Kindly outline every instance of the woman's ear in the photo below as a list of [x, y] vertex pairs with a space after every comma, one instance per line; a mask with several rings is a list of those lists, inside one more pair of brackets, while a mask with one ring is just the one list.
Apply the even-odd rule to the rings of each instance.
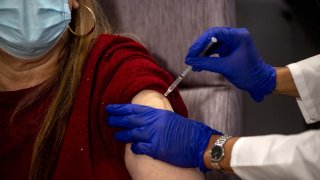
[[79, 1], [77, 0], [70, 0], [68, 1], [69, 3], [70, 10], [74, 9], [78, 9], [79, 7]]

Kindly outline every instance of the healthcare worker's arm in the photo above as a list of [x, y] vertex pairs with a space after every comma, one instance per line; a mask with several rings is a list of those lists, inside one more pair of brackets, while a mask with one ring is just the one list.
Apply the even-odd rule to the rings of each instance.
[[[320, 149], [320, 130], [315, 131], [309, 131], [300, 134], [284, 136], [285, 135], [273, 135], [249, 137], [233, 138], [227, 141], [225, 145], [226, 155], [220, 165], [228, 172], [232, 172], [244, 179], [287, 179], [318, 179], [320, 176], [320, 157], [319, 153]], [[314, 118], [319, 119], [318, 107], [312, 103], [319, 102], [316, 90], [320, 89], [318, 81], [320, 81], [320, 73], [316, 71], [320, 68], [320, 57], [319, 55], [282, 68], [276, 68], [276, 86], [273, 93], [278, 94], [282, 94], [297, 97], [302, 96], [297, 99], [302, 110], [305, 105], [310, 107], [311, 113], [315, 110]], [[204, 154], [204, 160], [206, 167], [211, 168], [211, 160], [209, 152], [211, 147], [219, 136], [213, 135]], [[307, 116], [306, 121], [308, 122], [309, 113], [306, 110]]]
[[[226, 155], [221, 162], [220, 166], [229, 172], [234, 172], [241, 178], [245, 180], [264, 180], [277, 179], [300, 180], [304, 179], [313, 180], [319, 179], [320, 175], [320, 157], [319, 153], [320, 149], [320, 130], [309, 131], [295, 135], [278, 135], [256, 136], [250, 137], [232, 138], [226, 142], [225, 147]], [[204, 155], [206, 165], [209, 169], [211, 166], [209, 152], [209, 148], [208, 148]], [[218, 136], [213, 136], [208, 146], [209, 147], [214, 143]]]
[[[145, 154], [156, 159], [183, 167], [199, 167], [203, 170], [202, 165], [212, 170], [209, 152], [212, 146], [221, 134], [218, 132], [201, 123], [187, 119], [173, 112], [142, 106], [128, 104], [126, 105], [111, 105], [107, 106], [108, 113], [112, 115], [108, 118], [109, 125], [126, 128], [124, 131], [116, 134], [116, 139], [127, 142], [133, 142], [131, 149], [135, 154]], [[228, 172], [234, 172], [243, 179], [268, 179], [288, 179], [292, 180], [297, 179], [317, 179], [320, 175], [320, 157], [319, 153], [320, 149], [320, 130], [316, 131], [309, 131], [301, 134], [285, 136], [281, 135], [276, 135], [249, 137], [235, 137], [228, 140], [224, 145], [226, 154], [219, 165]]]
[[[193, 70], [200, 71], [205, 70], [222, 74], [232, 83], [237, 87], [248, 92], [255, 101], [262, 101], [264, 96], [272, 93], [293, 96], [298, 98], [298, 103], [307, 123], [312, 123], [320, 120], [320, 97], [318, 93], [320, 89], [320, 55], [295, 63], [288, 65], [289, 67], [275, 68], [265, 62], [258, 52], [248, 31], [243, 28], [211, 28], [200, 36], [190, 48], [186, 60], [186, 64], [193, 66]], [[218, 47], [210, 52], [221, 56], [219, 57], [199, 57], [199, 53], [203, 50], [212, 37], [216, 37], [218, 41]]]
[[[219, 73], [221, 74], [238, 88], [248, 92], [255, 101], [259, 102], [263, 100], [264, 96], [272, 93], [276, 85], [276, 70], [270, 65], [265, 62], [256, 49], [254, 43], [250, 37], [250, 33], [244, 28], [211, 28], [200, 36], [190, 48], [186, 59], [185, 63], [193, 67], [193, 70], [198, 71], [204, 70]], [[205, 49], [206, 45], [211, 39], [214, 36], [218, 41], [216, 48], [211, 50], [209, 54], [217, 54], [220, 56], [213, 56], [215, 57], [208, 56], [204, 57], [198, 55]]]
[[[150, 179], [154, 180], [159, 179], [159, 180], [168, 179], [180, 179], [193, 180], [204, 179], [203, 174], [198, 170], [194, 168], [182, 168], [168, 164], [145, 155], [137, 155], [132, 152], [130, 148], [132, 144], [127, 144], [125, 152], [125, 160], [126, 166], [132, 178], [142, 180], [146, 179], [150, 180]], [[132, 101], [133, 104], [139, 104], [153, 107], [166, 110], [173, 111], [173, 110], [168, 100], [161, 94], [155, 91], [150, 90], [146, 90], [141, 92], [134, 97]]]
[[203, 155], [210, 139], [213, 134], [223, 135], [219, 132], [198, 121], [188, 119], [171, 111], [153, 108], [148, 106], [143, 106], [135, 104], [114, 104], [106, 106], [106, 110], [109, 115], [107, 120], [109, 125], [124, 128], [124, 130], [116, 133], [115, 138], [120, 141], [125, 142], [132, 142], [131, 149], [135, 154], [144, 154], [156, 159], [181, 167], [190, 168], [198, 168], [202, 171], [206, 171], [203, 161]]
[[292, 96], [298, 98], [299, 98], [299, 92], [298, 92], [293, 79], [290, 69], [287, 67], [277, 67], [276, 70], [276, 86], [274, 90], [273, 89], [273, 94], [279, 94], [283, 95]]

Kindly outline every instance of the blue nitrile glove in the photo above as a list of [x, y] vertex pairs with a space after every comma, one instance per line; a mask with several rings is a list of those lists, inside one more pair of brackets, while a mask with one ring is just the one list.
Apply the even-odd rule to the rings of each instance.
[[[211, 28], [201, 35], [190, 48], [185, 63], [193, 67], [193, 70], [198, 71], [205, 70], [222, 74], [232, 83], [238, 88], [249, 92], [253, 99], [258, 102], [263, 100], [264, 96], [272, 92], [276, 85], [276, 72], [273, 67], [265, 63], [257, 51], [248, 31], [243, 28]], [[219, 54], [220, 57], [199, 57], [199, 55], [203, 50], [211, 39], [212, 37], [216, 37], [218, 41], [216, 48], [209, 53], [212, 54]]]
[[202, 172], [206, 170], [203, 160], [203, 155], [212, 134], [217, 134], [221, 135], [221, 133], [209, 127], [202, 123], [192, 120], [190, 120], [170, 111], [157, 109], [145, 106], [130, 104], [125, 105], [110, 105], [106, 106], [106, 111], [109, 115], [108, 120], [109, 125], [117, 127], [126, 128], [126, 130], [116, 133], [115, 136], [117, 140], [125, 142], [132, 142], [131, 150], [137, 154], [145, 154], [156, 159], [181, 167], [199, 167]]

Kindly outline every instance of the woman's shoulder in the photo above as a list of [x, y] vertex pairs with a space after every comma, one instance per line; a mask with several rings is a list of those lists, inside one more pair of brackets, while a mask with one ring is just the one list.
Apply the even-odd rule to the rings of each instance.
[[137, 34], [131, 33], [120, 33], [118, 34], [100, 34], [97, 39], [99, 40], [120, 41], [120, 42], [123, 41], [133, 41], [140, 44], [143, 44], [142, 40]]
[[139, 56], [144, 58], [145, 59], [153, 61], [153, 59], [150, 54], [149, 52], [143, 45], [132, 38], [131, 38], [116, 34], [102, 34], [98, 36], [93, 45], [88, 56], [87, 61], [93, 61], [95, 62], [102, 59], [106, 60], [107, 59], [108, 60], [104, 62], [115, 64], [120, 64], [129, 59], [132, 57], [136, 57]]
[[131, 47], [139, 47], [147, 51], [140, 38], [136, 35], [130, 33], [126, 33], [124, 34], [100, 34], [97, 38], [94, 44], [93, 49], [96, 46], [113, 49], [112, 50], [121, 48], [126, 47], [126, 48]]
[[94, 78], [97, 86], [101, 85], [101, 90], [99, 86], [94, 89], [100, 89], [101, 92], [105, 92], [105, 90], [109, 90], [108, 94], [112, 94], [114, 98], [119, 96], [118, 100], [124, 97], [131, 99], [136, 94], [145, 89], [160, 89], [161, 86], [161, 92], [166, 90], [167, 87], [173, 80], [169, 73], [159, 66], [144, 46], [130, 38], [117, 35], [102, 34], [97, 39], [92, 49], [87, 61], [84, 72], [85, 75], [90, 73], [91, 77]]

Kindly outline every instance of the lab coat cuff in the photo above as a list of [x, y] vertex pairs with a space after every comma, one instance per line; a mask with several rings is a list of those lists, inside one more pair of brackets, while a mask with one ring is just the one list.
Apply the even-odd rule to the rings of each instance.
[[305, 79], [305, 73], [304, 75], [303, 70], [300, 66], [300, 63], [304, 61], [300, 61], [300, 62], [289, 64], [287, 67], [289, 68], [300, 96], [300, 98], [297, 98], [297, 102], [307, 124], [315, 123], [315, 122], [319, 121], [316, 107], [314, 104], [312, 97], [311, 98], [312, 93], [310, 92]]
[[241, 164], [241, 151], [240, 153], [241, 148], [245, 142], [244, 139], [245, 138], [239, 138], [234, 145], [232, 149], [231, 155], [230, 166], [233, 169], [234, 173], [240, 176], [241, 176], [241, 172], [240, 169], [237, 168], [238, 164]]

